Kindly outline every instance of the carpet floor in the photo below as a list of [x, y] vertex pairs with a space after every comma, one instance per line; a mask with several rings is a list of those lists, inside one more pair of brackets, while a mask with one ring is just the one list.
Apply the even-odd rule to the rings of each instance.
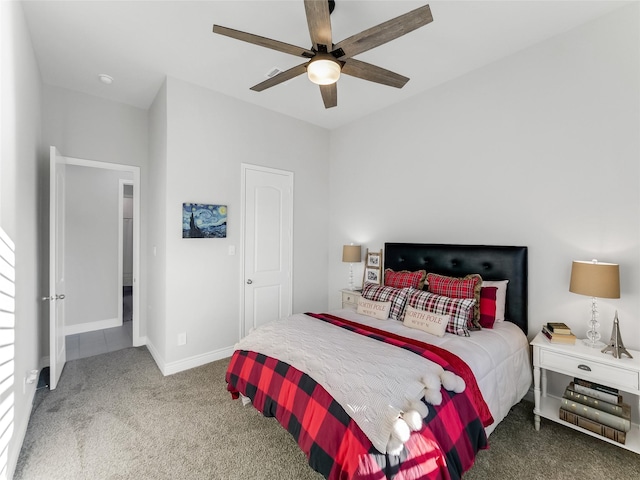
[[[166, 377], [161, 374], [145, 347], [137, 347], [68, 362], [56, 390], [41, 389], [37, 392], [29, 425], [14, 476], [15, 480], [173, 479], [276, 480], [320, 480], [322, 476], [311, 470], [292, 437], [272, 418], [265, 418], [253, 408], [232, 400], [226, 389], [224, 374], [228, 363], [226, 359]], [[533, 429], [532, 404], [524, 401], [516, 405], [490, 437], [490, 448], [478, 454], [474, 467], [464, 476], [464, 480], [489, 479], [640, 479], [640, 456], [570, 429], [545, 420], [539, 432]]]

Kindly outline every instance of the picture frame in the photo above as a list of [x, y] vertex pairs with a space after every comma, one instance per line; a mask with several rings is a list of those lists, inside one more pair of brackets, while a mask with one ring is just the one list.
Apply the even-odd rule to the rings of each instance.
[[227, 205], [209, 204], [183, 203], [182, 210], [182, 238], [226, 238], [227, 234]]
[[363, 285], [366, 283], [372, 283], [380, 285], [383, 285], [383, 263], [382, 250], [378, 251], [370, 251], [367, 248], [365, 256], [365, 266], [363, 274]]
[[375, 268], [365, 267], [363, 284], [364, 283], [370, 283], [381, 284], [380, 271], [380, 269]]
[[369, 252], [367, 249], [366, 262], [365, 266], [368, 267], [379, 269], [381, 268], [381, 252]]

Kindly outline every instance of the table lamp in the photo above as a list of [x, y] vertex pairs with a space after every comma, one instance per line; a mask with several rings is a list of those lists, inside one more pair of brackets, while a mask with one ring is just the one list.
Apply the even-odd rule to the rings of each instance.
[[353, 263], [357, 263], [361, 262], [361, 245], [344, 245], [343, 247], [342, 262], [348, 263], [350, 264], [349, 277], [349, 289], [354, 291], [353, 274]]
[[590, 262], [586, 261], [573, 261], [571, 273], [570, 288], [571, 292], [592, 297], [591, 318], [589, 322], [589, 330], [587, 333], [587, 338], [582, 341], [590, 347], [602, 347], [606, 344], [600, 341], [601, 336], [597, 329], [600, 326], [597, 320], [597, 302], [596, 297], [605, 298], [620, 298], [619, 271], [619, 264], [601, 263], [594, 259]]

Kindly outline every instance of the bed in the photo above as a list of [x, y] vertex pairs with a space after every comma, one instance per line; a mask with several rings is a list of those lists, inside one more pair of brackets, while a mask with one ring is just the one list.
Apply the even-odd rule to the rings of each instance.
[[[241, 398], [267, 416], [273, 416], [290, 432], [306, 455], [311, 467], [329, 479], [378, 479], [459, 478], [472, 466], [477, 452], [488, 447], [488, 438], [496, 426], [525, 395], [531, 385], [531, 370], [527, 337], [527, 247], [398, 243], [386, 243], [384, 253], [384, 268], [396, 272], [429, 271], [434, 285], [437, 275], [459, 278], [478, 273], [486, 283], [508, 281], [504, 306], [504, 321], [495, 322], [492, 326], [463, 334], [444, 333], [442, 337], [408, 327], [400, 320], [375, 318], [347, 309], [323, 313], [300, 313], [261, 327], [241, 340], [236, 347], [226, 374], [228, 389], [234, 398]], [[411, 298], [436, 298], [414, 287], [397, 289]], [[391, 302], [372, 302], [392, 309]], [[381, 287], [366, 285], [367, 293]], [[467, 306], [480, 302], [459, 301]]]

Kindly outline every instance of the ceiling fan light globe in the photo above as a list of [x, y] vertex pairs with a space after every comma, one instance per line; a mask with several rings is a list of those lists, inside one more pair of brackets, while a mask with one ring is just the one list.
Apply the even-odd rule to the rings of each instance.
[[333, 60], [327, 59], [318, 59], [310, 62], [307, 68], [307, 72], [309, 80], [314, 83], [320, 85], [329, 85], [335, 83], [340, 78], [341, 67], [339, 63]]

